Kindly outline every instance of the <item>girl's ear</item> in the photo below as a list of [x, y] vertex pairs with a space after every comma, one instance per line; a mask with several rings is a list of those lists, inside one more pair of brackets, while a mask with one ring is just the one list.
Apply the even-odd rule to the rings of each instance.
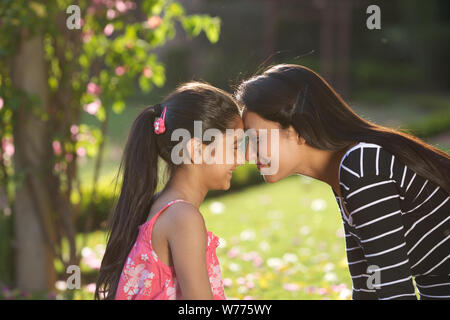
[[198, 138], [194, 137], [194, 138], [189, 139], [186, 145], [187, 152], [188, 152], [187, 156], [189, 159], [191, 164], [200, 164], [202, 161], [202, 148], [203, 144], [202, 143]]

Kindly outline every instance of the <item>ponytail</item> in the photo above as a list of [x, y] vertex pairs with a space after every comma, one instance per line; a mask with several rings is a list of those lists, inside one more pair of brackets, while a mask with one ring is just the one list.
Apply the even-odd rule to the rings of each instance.
[[95, 299], [100, 299], [100, 292], [105, 300], [112, 300], [115, 296], [120, 276], [127, 257], [138, 235], [138, 226], [146, 221], [152, 204], [158, 181], [158, 149], [153, 125], [155, 117], [159, 116], [160, 105], [146, 107], [137, 117], [133, 123], [128, 138], [120, 165], [118, 175], [119, 176], [123, 166], [123, 177], [120, 195], [116, 206], [108, 223], [108, 240], [104, 256], [101, 265], [95, 291]]

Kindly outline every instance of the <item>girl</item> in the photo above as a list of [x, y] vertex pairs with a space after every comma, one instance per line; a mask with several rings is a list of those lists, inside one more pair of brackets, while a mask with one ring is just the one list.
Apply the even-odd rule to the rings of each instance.
[[[279, 169], [277, 173], [265, 177], [266, 182], [275, 182], [292, 174], [302, 174], [325, 182], [330, 185], [336, 197], [343, 219], [349, 268], [352, 278], [354, 299], [416, 299], [412, 276], [422, 299], [450, 299], [450, 159], [449, 155], [425, 143], [414, 136], [378, 125], [359, 117], [341, 98], [320, 75], [305, 67], [297, 65], [277, 65], [242, 83], [236, 93], [236, 97], [244, 106], [244, 124], [245, 128], [279, 130], [279, 153], [270, 155], [270, 159], [278, 161]], [[265, 168], [264, 164], [258, 163], [258, 168]], [[268, 144], [267, 150], [272, 150], [269, 139]]]
[[[100, 300], [100, 293], [106, 299], [225, 299], [220, 268], [215, 252], [219, 238], [206, 229], [203, 218], [198, 210], [208, 190], [217, 189], [228, 190], [233, 171], [236, 167], [236, 162], [228, 164], [206, 164], [202, 161], [192, 161], [195, 155], [200, 155], [213, 145], [209, 142], [202, 142], [195, 138], [189, 139], [182, 150], [174, 151], [179, 142], [172, 138], [178, 128], [194, 137], [194, 121], [201, 121], [202, 136], [205, 131], [212, 128], [220, 130], [218, 139], [226, 139], [224, 132], [229, 128], [243, 128], [238, 107], [230, 94], [204, 83], [192, 82], [180, 86], [160, 104], [145, 108], [134, 121], [128, 139], [119, 171], [124, 165], [123, 178], [120, 196], [109, 224], [109, 238], [98, 277], [95, 298]], [[165, 161], [170, 172], [170, 179], [162, 191], [154, 195], [158, 180], [158, 156]], [[233, 136], [234, 144], [223, 144], [223, 153], [230, 152], [236, 156], [238, 141]], [[180, 155], [192, 163], [177, 164], [174, 159]]]

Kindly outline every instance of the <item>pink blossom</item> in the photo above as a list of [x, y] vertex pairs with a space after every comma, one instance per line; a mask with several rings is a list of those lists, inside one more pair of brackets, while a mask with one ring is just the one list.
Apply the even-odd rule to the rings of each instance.
[[52, 145], [54, 154], [58, 156], [61, 155], [62, 151], [61, 145], [59, 141], [55, 140], [56, 141], [53, 141]]
[[73, 154], [71, 153], [67, 153], [65, 157], [65, 158], [67, 162], [71, 162], [73, 159]]
[[66, 163], [60, 162], [56, 163], [55, 162], [54, 169], [56, 172], [60, 172], [65, 171], [67, 167]]
[[126, 1], [125, 4], [128, 10], [133, 9], [137, 6], [136, 5], [133, 1]]
[[228, 278], [224, 278], [226, 279], [223, 279], [223, 283], [224, 287], [231, 287], [233, 283], [232, 279]]
[[71, 124], [70, 130], [73, 135], [77, 134], [79, 131], [79, 129], [77, 125], [73, 124], [72, 126]]
[[314, 293], [316, 291], [316, 287], [312, 286], [309, 286], [305, 289], [306, 293]]
[[[151, 78], [153, 76], [153, 72], [149, 67], [145, 67], [143, 70], [143, 75], [147, 78]], [[1, 106], [0, 108], [1, 110]]]
[[252, 255], [248, 253], [244, 253], [242, 256], [242, 260], [247, 261], [253, 260], [252, 259]]
[[89, 42], [93, 34], [94, 34], [92, 30], [85, 32], [82, 34], [82, 41], [85, 43]]
[[118, 1], [116, 1], [116, 8], [119, 12], [123, 13], [127, 11], [127, 7], [124, 1], [120, 0]]
[[100, 86], [92, 82], [89, 82], [87, 85], [87, 91], [89, 94], [98, 95], [101, 93], [101, 89]]
[[4, 138], [2, 141], [2, 147], [6, 156], [10, 157], [13, 156], [15, 150], [12, 138]]
[[326, 295], [328, 292], [329, 291], [325, 288], [318, 288], [316, 292], [321, 295]]
[[84, 110], [88, 112], [89, 114], [94, 115], [97, 113], [101, 105], [101, 100], [99, 99], [97, 99], [92, 102], [84, 106]]
[[109, 9], [108, 8], [107, 13], [106, 15], [108, 20], [110, 20], [114, 19], [117, 15], [116, 11], [113, 9]]
[[237, 278], [236, 282], [240, 285], [244, 285], [245, 283], [245, 278], [241, 277]]
[[254, 297], [250, 296], [246, 296], [242, 299], [245, 300], [254, 300]]
[[91, 283], [86, 286], [87, 291], [91, 293], [95, 293], [96, 287], [96, 283]]
[[253, 289], [255, 286], [253, 281], [249, 281], [246, 283], [246, 287], [249, 289]]
[[258, 257], [259, 257], [259, 255], [256, 251], [252, 251], [247, 253], [246, 253], [242, 255], [242, 259], [245, 261], [248, 261], [253, 260]]
[[342, 283], [343, 284], [335, 285], [331, 285], [331, 287], [330, 287], [333, 292], [340, 292], [345, 289], [347, 289], [347, 288], [346, 284]]
[[4, 101], [2, 97], [0, 97], [0, 111], [3, 107], [4, 103]]
[[95, 14], [97, 10], [95, 6], [89, 6], [87, 10], [87, 13], [90, 15], [95, 15]]
[[114, 26], [111, 24], [107, 24], [104, 29], [104, 33], [106, 36], [110, 36], [114, 31]]
[[151, 16], [153, 17], [149, 17], [147, 22], [150, 29], [154, 29], [160, 26], [162, 22], [162, 21], [161, 17], [157, 16]]
[[263, 259], [259, 256], [258, 256], [254, 258], [253, 261], [253, 266], [256, 267], [260, 267], [263, 263]]
[[239, 253], [239, 251], [237, 249], [233, 248], [231, 248], [228, 252], [227, 254], [229, 258], [235, 258]]
[[89, 256], [85, 258], [85, 262], [90, 268], [95, 269], [100, 269], [101, 264], [101, 260], [96, 257], [93, 255], [89, 255]]
[[126, 69], [126, 68], [122, 66], [119, 66], [115, 68], [115, 71], [116, 75], [121, 76], [125, 73]]
[[283, 285], [283, 289], [287, 291], [298, 291], [300, 289], [299, 285], [292, 283], [287, 283]]
[[86, 152], [85, 148], [81, 147], [77, 148], [77, 152], [76, 150], [78, 156], [81, 157], [85, 157], [86, 153]]
[[104, 0], [104, 2], [107, 7], [108, 8], [112, 8], [114, 5], [114, 0]]

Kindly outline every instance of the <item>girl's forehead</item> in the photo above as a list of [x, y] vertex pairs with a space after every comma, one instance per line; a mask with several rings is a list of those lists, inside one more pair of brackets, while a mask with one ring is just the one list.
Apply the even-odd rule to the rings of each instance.
[[235, 118], [232, 122], [230, 126], [231, 129], [244, 129], [244, 123], [243, 119], [239, 116]]

